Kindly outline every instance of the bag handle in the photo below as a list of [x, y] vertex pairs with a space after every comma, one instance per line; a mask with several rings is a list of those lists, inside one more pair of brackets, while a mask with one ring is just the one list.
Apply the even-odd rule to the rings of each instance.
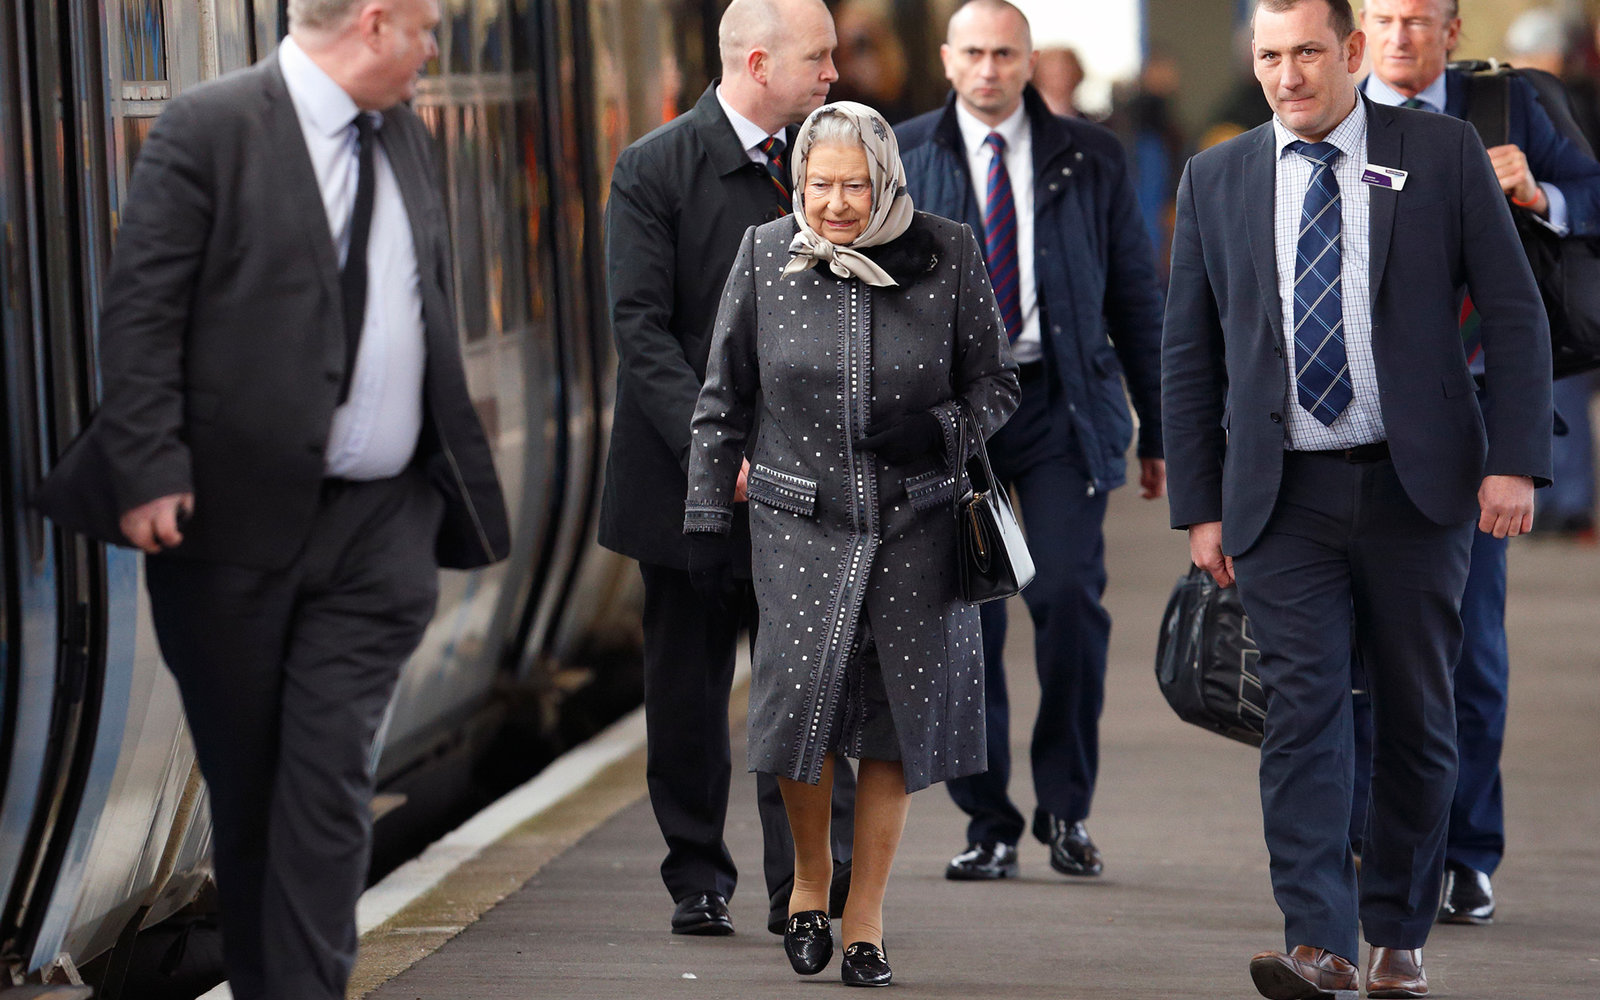
[[[968, 464], [969, 458], [979, 458], [986, 482], [985, 491], [996, 489], [995, 479], [977, 418], [968, 401], [963, 398], [958, 401], [957, 422], [957, 446], [953, 508], [959, 518], [963, 496], [961, 480], [964, 475], [972, 492], [978, 492], [972, 485]], [[969, 424], [976, 433], [974, 455], [968, 456], [967, 435]]]

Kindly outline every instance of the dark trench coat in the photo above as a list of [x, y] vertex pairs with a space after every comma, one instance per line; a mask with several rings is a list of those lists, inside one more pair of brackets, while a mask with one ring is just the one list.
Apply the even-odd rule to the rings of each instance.
[[[748, 230], [724, 291], [703, 389], [693, 419], [685, 531], [726, 531], [732, 520], [734, 490], [750, 428], [760, 419], [748, 483], [754, 583], [760, 612], [750, 701], [749, 768], [812, 783], [819, 781], [832, 720], [844, 710], [846, 665], [861, 627], [869, 628], [877, 648], [909, 791], [986, 769], [982, 646], [977, 608], [959, 599], [952, 495], [957, 406], [969, 403], [988, 437], [1018, 405], [1018, 380], [977, 242], [967, 226], [918, 212], [910, 230], [875, 256], [902, 287], [880, 288], [830, 274], [824, 265], [782, 278], [797, 224], [791, 217]], [[854, 446], [867, 427], [922, 411], [937, 415], [946, 438], [942, 453], [900, 468]]]

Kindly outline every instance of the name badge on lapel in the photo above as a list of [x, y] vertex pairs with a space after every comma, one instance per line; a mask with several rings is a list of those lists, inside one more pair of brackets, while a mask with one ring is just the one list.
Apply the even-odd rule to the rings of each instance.
[[1364, 168], [1361, 177], [1362, 182], [1373, 186], [1391, 189], [1398, 192], [1403, 189], [1408, 175], [1404, 170], [1367, 163]]

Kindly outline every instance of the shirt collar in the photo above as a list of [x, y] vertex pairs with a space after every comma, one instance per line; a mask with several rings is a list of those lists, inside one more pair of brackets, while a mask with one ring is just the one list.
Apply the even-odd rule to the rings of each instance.
[[290, 35], [281, 42], [278, 49], [280, 68], [297, 112], [307, 119], [317, 133], [333, 138], [349, 127], [360, 110], [348, 94], [298, 46]]
[[[1354, 109], [1322, 140], [1336, 146], [1347, 159], [1359, 157], [1364, 160], [1365, 156], [1366, 115], [1364, 102], [1358, 96]], [[1289, 144], [1300, 139], [1284, 126], [1279, 118], [1274, 114], [1273, 124], [1276, 135], [1278, 153], [1281, 158]]]
[[969, 111], [958, 98], [955, 104], [956, 117], [963, 141], [970, 157], [985, 152], [987, 135], [992, 131], [999, 133], [1006, 142], [1007, 149], [1015, 149], [1019, 142], [1028, 137], [1025, 105], [1021, 103], [1004, 121], [992, 128]]
[[[742, 147], [748, 151], [760, 151], [759, 147], [769, 136], [762, 128], [745, 117], [731, 107], [724, 97], [719, 86], [716, 91], [716, 97], [724, 113], [733, 127]], [[770, 135], [778, 138], [787, 145], [786, 140], [781, 131]]]
[[[1399, 106], [1409, 99], [1388, 85], [1374, 73], [1368, 76], [1365, 87], [1366, 96], [1376, 103], [1388, 106]], [[1417, 94], [1416, 98], [1424, 103], [1427, 110], [1438, 113], [1444, 110], [1447, 100], [1446, 73], [1440, 73], [1429, 85]]]

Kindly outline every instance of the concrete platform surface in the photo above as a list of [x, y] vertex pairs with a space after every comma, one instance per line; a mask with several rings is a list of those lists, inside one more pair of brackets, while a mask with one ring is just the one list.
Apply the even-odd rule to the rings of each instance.
[[[1245, 966], [1252, 952], [1281, 945], [1282, 921], [1270, 894], [1255, 777], [1256, 751], [1178, 722], [1161, 699], [1151, 674], [1157, 624], [1172, 582], [1186, 563], [1186, 542], [1165, 527], [1166, 504], [1142, 502], [1129, 488], [1114, 494], [1107, 529], [1114, 635], [1102, 740], [1102, 773], [1090, 829], [1107, 856], [1106, 874], [1099, 879], [1069, 880], [1050, 871], [1042, 845], [1022, 845], [1022, 879], [991, 884], [953, 883], [941, 877], [947, 860], [963, 847], [964, 818], [939, 786], [917, 794], [889, 890], [885, 925], [896, 990], [925, 996], [1142, 1000], [1255, 997]], [[560, 805], [525, 825], [366, 940], [352, 995], [384, 1000], [524, 998], [725, 998], [812, 997], [839, 990], [838, 961], [812, 980], [791, 973], [777, 937], [766, 932], [753, 776], [736, 772], [727, 838], [744, 878], [732, 907], [738, 934], [724, 939], [678, 938], [667, 933], [671, 904], [656, 871], [664, 848], [644, 794], [642, 754], [633, 754]], [[1600, 995], [1600, 782], [1600, 550], [1534, 539], [1515, 542], [1511, 554], [1513, 694], [1505, 773], [1510, 848], [1495, 881], [1500, 910], [1492, 927], [1438, 927], [1425, 954], [1435, 996], [1452, 1000], [1593, 1000]], [[1031, 677], [1031, 633], [1019, 603], [1012, 608], [1011, 668], [1015, 758], [1023, 763], [1038, 690]], [[1026, 812], [1033, 804], [1026, 766], [1013, 779], [1013, 796]]]

